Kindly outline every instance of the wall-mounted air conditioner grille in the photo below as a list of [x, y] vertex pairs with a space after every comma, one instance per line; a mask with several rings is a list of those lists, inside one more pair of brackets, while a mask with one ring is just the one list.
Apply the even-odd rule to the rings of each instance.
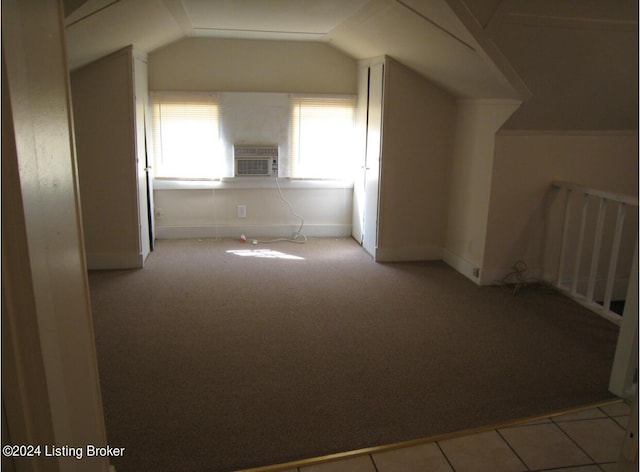
[[236, 145], [234, 148], [234, 162], [235, 176], [241, 177], [244, 176], [277, 176], [278, 172], [278, 146], [272, 146]]

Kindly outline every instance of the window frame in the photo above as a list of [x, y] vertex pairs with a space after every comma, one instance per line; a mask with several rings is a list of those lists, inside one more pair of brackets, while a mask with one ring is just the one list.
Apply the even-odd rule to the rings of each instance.
[[[294, 179], [341, 180], [353, 181], [355, 165], [356, 135], [356, 113], [357, 99], [356, 95], [345, 95], [291, 94], [291, 110], [289, 127], [290, 177]], [[305, 133], [304, 127], [307, 122], [307, 129], [324, 111], [329, 115], [333, 114], [341, 123], [316, 123], [319, 127], [344, 138], [338, 145], [337, 149], [329, 144], [325, 137], [309, 136], [316, 133]], [[342, 170], [335, 170], [336, 162], [347, 160], [340, 166]], [[330, 156], [329, 162], [324, 162], [323, 156]], [[302, 143], [303, 138], [309, 142]], [[310, 148], [316, 145], [316, 149]]]
[[[224, 166], [224, 156], [221, 148], [220, 137], [220, 100], [219, 93], [214, 92], [154, 91], [149, 93], [152, 122], [152, 134], [151, 138], [155, 179], [182, 180], [215, 180], [221, 177]], [[164, 126], [175, 128], [170, 132], [172, 133], [181, 125], [185, 134], [195, 133], [191, 137], [197, 136], [191, 148], [186, 150], [187, 156], [180, 156], [176, 155], [175, 143], [164, 142]], [[191, 125], [172, 123], [163, 124], [165, 120], [176, 120], [176, 118], [183, 118], [191, 121]], [[211, 127], [211, 135], [195, 132], [192, 128], [199, 125], [203, 128]], [[169, 110], [173, 106], [181, 106], [188, 107], [194, 105], [194, 110], [189, 111]], [[163, 119], [163, 107], [167, 107], [167, 111]], [[184, 163], [191, 159], [191, 166]], [[165, 139], [173, 141], [173, 136]], [[181, 141], [189, 138], [180, 137]], [[180, 145], [185, 146], [183, 141]]]

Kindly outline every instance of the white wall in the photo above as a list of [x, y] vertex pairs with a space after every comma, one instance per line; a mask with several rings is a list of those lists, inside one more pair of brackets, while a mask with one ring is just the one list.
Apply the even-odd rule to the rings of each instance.
[[127, 268], [138, 268], [143, 266], [144, 259], [141, 248], [138, 205], [138, 189], [136, 160], [133, 53], [131, 48], [126, 48], [71, 72], [74, 118], [84, 233], [89, 269]]
[[[289, 162], [288, 147], [289, 93], [356, 94], [356, 60], [323, 43], [193, 38], [187, 38], [149, 54], [149, 90], [204, 90], [221, 92], [221, 116], [226, 153], [230, 156], [232, 144], [278, 144], [281, 158], [280, 175], [288, 175]], [[209, 183], [206, 189], [187, 189], [178, 185], [169, 189], [160, 182], [154, 187], [157, 238], [194, 237], [237, 237], [241, 234], [258, 237], [289, 237], [299, 224], [279, 195], [274, 179], [263, 178], [236, 182]], [[308, 182], [290, 182], [284, 177], [280, 182], [283, 193], [296, 212], [305, 219], [304, 233], [309, 236], [348, 236], [351, 232], [352, 186], [341, 183], [330, 185]], [[247, 218], [237, 218], [237, 205], [247, 205]]]
[[[493, 170], [485, 255], [483, 283], [492, 283], [504, 276], [518, 259], [523, 259], [529, 267], [532, 276], [549, 278], [554, 275], [557, 264], [553, 259], [559, 252], [560, 239], [559, 234], [562, 202], [550, 188], [552, 180], [563, 180], [603, 190], [638, 196], [638, 132], [532, 132], [502, 131], [497, 135]], [[623, 245], [623, 253], [629, 261], [633, 250], [633, 240]], [[628, 220], [630, 227], [638, 224]]]
[[[293, 214], [281, 196], [273, 179], [267, 178], [251, 184], [253, 188], [243, 188], [246, 184], [223, 183], [214, 188], [198, 189], [155, 190], [156, 224], [158, 238], [200, 238], [239, 237], [242, 233], [248, 238], [290, 237], [304, 223], [302, 233], [308, 236], [326, 236], [345, 237], [351, 235], [352, 185], [339, 187], [339, 183], [331, 188], [315, 188], [282, 180], [281, 189], [283, 197], [291, 203], [293, 210], [302, 220]], [[237, 205], [246, 206], [246, 217], [238, 218]]]
[[149, 53], [149, 90], [180, 90], [306, 93], [356, 93], [356, 63], [353, 58], [324, 43], [203, 38], [187, 38]]
[[444, 236], [444, 228], [446, 217], [446, 192], [454, 134], [455, 112], [455, 97], [399, 62], [389, 58], [386, 63], [384, 91], [384, 110], [380, 196], [378, 246], [376, 258], [380, 260], [419, 260], [440, 259]]
[[483, 265], [489, 204], [492, 182], [495, 134], [504, 122], [519, 105], [519, 102], [510, 100], [460, 100], [457, 105], [455, 142], [452, 159], [448, 192], [446, 201], [447, 217], [444, 244], [443, 259], [454, 268], [476, 282], [480, 279], [474, 274], [474, 269], [480, 269]]
[[229, 168], [225, 171], [227, 176], [233, 176], [233, 144], [266, 145], [277, 145], [279, 149], [279, 175], [290, 176], [289, 141], [289, 130], [291, 109], [289, 93], [233, 92], [222, 92], [220, 96], [219, 115], [221, 126], [221, 136], [224, 155]]
[[[3, 369], [2, 404], [12, 444], [55, 445], [106, 445], [106, 440], [84, 255], [71, 122], [69, 83], [64, 48], [61, 3], [6, 0], [2, 2], [2, 211], [2, 365]], [[16, 469], [79, 472], [108, 472], [109, 458], [48, 458], [43, 456], [29, 461], [16, 459]]]

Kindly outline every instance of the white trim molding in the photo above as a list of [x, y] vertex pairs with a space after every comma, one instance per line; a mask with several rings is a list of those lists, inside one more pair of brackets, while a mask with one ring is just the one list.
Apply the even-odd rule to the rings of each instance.
[[442, 259], [446, 264], [478, 285], [482, 285], [481, 280], [481, 272], [480, 267], [465, 259], [456, 255], [445, 249], [442, 249]]
[[376, 248], [375, 260], [379, 262], [426, 261], [441, 260], [442, 258], [442, 248], [431, 246], [423, 246], [412, 246], [388, 248], [380, 247]]
[[138, 269], [143, 267], [144, 263], [143, 255], [139, 253], [130, 253], [120, 252], [116, 253], [111, 252], [107, 253], [86, 253], [87, 269], [92, 270], [126, 269]]
[[[281, 225], [212, 225], [190, 226], [156, 226], [156, 239], [201, 239], [238, 238], [244, 234], [247, 239], [266, 238], [290, 238], [298, 229], [298, 225], [285, 224]], [[334, 237], [338, 238], [351, 237], [351, 224], [307, 225], [305, 224], [301, 232], [308, 237]]]
[[[225, 178], [214, 180], [205, 180], [155, 179], [153, 184], [154, 190], [191, 190], [214, 189], [251, 189], [276, 188], [275, 179], [271, 177], [236, 177], [234, 178]], [[352, 181], [332, 180], [302, 179], [294, 179], [283, 177], [278, 177], [278, 185], [282, 188], [319, 189], [352, 189], [354, 185]]]
[[499, 136], [638, 136], [638, 130], [631, 129], [627, 130], [557, 130], [530, 130], [508, 129], [502, 129], [495, 133]]

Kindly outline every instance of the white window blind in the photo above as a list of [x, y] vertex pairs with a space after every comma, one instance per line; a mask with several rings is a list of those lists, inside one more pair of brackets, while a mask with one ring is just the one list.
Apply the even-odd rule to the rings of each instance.
[[339, 179], [351, 180], [353, 176], [354, 154], [354, 132], [355, 96], [291, 96], [291, 103], [290, 140], [291, 177], [296, 178]]
[[221, 148], [219, 140], [219, 116], [218, 95], [213, 93], [181, 92], [155, 92], [151, 94], [152, 116], [153, 122], [152, 126], [154, 149], [155, 177], [174, 178], [207, 179], [220, 177], [223, 165]]

